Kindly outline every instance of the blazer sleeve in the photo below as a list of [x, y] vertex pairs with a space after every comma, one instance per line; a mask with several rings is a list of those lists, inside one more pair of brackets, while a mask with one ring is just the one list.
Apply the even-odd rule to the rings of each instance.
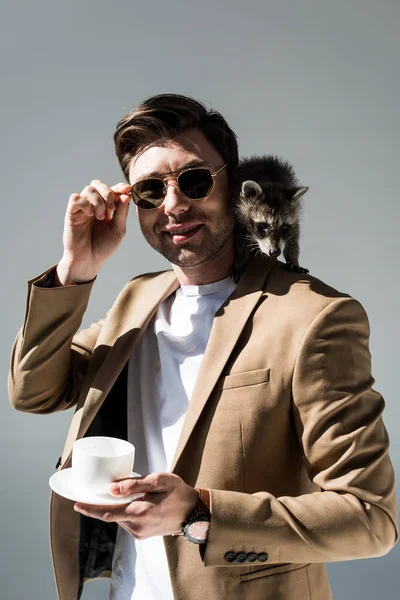
[[77, 285], [52, 288], [48, 286], [54, 266], [28, 282], [28, 290], [24, 322], [13, 344], [8, 382], [9, 399], [13, 407], [20, 411], [44, 414], [66, 409], [75, 404], [101, 328], [103, 320], [76, 334], [81, 324], [95, 279], [90, 282]]
[[225, 560], [225, 553], [233, 549], [237, 552], [264, 552], [268, 554], [268, 563], [305, 563], [339, 561], [383, 555], [391, 549], [398, 539], [398, 530], [394, 474], [388, 454], [388, 436], [382, 420], [384, 401], [381, 395], [372, 388], [371, 361], [369, 346], [369, 325], [367, 316], [360, 303], [351, 298], [341, 298], [332, 302], [316, 316], [306, 332], [300, 346], [293, 374], [292, 395], [295, 428], [304, 453], [304, 462], [309, 478], [322, 490], [293, 497], [275, 497], [266, 490], [251, 494], [210, 489], [211, 511], [212, 515], [208, 541], [202, 557], [206, 566], [242, 566]]

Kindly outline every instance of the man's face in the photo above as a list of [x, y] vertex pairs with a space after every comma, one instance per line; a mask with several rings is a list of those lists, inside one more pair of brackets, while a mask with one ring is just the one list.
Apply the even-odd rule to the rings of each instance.
[[[217, 254], [233, 234], [233, 218], [230, 205], [230, 195], [226, 168], [216, 175], [214, 187], [210, 195], [204, 199], [194, 200], [189, 199], [180, 191], [176, 181], [168, 181], [164, 202], [160, 207], [149, 210], [137, 208], [140, 227], [148, 243], [172, 263], [181, 267], [192, 267], [204, 263]], [[177, 171], [184, 169], [195, 161], [201, 166], [210, 168], [213, 173], [223, 166], [224, 160], [199, 129], [191, 129], [177, 136], [166, 145], [151, 147], [132, 160], [129, 172], [130, 183], [132, 184], [148, 177], [150, 173], [154, 176]]]

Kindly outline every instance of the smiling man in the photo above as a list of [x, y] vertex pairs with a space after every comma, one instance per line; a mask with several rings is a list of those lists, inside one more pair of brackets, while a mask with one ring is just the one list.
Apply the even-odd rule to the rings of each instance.
[[[110, 598], [114, 600], [220, 600], [328, 600], [332, 598], [324, 562], [381, 556], [393, 547], [398, 537], [393, 471], [388, 454], [388, 439], [381, 415], [385, 403], [373, 386], [369, 348], [369, 323], [360, 303], [310, 275], [289, 272], [282, 262], [262, 256], [252, 257], [237, 287], [230, 276], [235, 254], [232, 202], [238, 190], [236, 174], [238, 155], [235, 135], [221, 115], [182, 95], [160, 95], [148, 99], [119, 122], [114, 137], [117, 155], [127, 182], [110, 186], [96, 179], [69, 199], [64, 226], [64, 254], [59, 262], [29, 282], [27, 313], [13, 348], [9, 387], [11, 403], [19, 410], [42, 413], [76, 407], [59, 467], [61, 473], [71, 466], [72, 443], [83, 436], [104, 435], [128, 439], [136, 446], [135, 469], [144, 476], [112, 483], [109, 506], [74, 501], [53, 493], [51, 503], [51, 542], [59, 600], [78, 600], [85, 581], [102, 576], [111, 577]], [[103, 320], [78, 333], [95, 278], [106, 260], [117, 250], [126, 232], [128, 209], [133, 200], [142, 232], [150, 245], [172, 263], [169, 271], [143, 275], [128, 282]], [[141, 499], [116, 505], [111, 504], [136, 492], [144, 494]]]

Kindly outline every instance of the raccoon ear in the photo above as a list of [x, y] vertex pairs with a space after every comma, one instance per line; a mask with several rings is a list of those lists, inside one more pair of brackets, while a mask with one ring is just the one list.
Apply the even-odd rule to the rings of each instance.
[[309, 187], [294, 187], [296, 188], [292, 188], [292, 190], [293, 194], [291, 199], [294, 201], [299, 200], [309, 189]]
[[259, 184], [254, 181], [250, 180], [249, 180], [242, 182], [241, 193], [242, 195], [247, 198], [255, 198], [261, 194], [262, 194], [262, 189]]

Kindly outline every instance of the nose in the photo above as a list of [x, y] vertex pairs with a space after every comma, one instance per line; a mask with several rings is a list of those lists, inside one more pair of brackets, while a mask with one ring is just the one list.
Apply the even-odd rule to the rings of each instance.
[[166, 188], [166, 194], [164, 200], [163, 207], [164, 205], [164, 211], [166, 215], [176, 215], [180, 213], [184, 212], [188, 210], [190, 204], [190, 200], [182, 193], [176, 183], [170, 182]]
[[274, 249], [270, 249], [269, 251], [269, 255], [272, 257], [276, 257], [280, 255], [281, 253], [280, 249], [278, 248]]

